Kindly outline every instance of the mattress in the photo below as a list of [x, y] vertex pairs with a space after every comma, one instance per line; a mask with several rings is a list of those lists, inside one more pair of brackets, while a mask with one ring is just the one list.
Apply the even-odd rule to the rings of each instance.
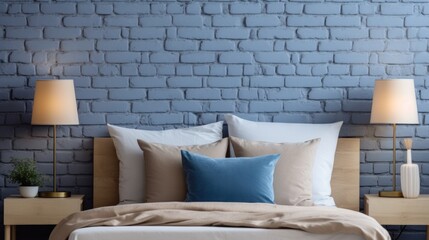
[[68, 239], [69, 240], [143, 240], [233, 240], [263, 240], [267, 239], [274, 240], [344, 240], [363, 240], [363, 238], [357, 235], [337, 233], [327, 234], [314, 234], [292, 229], [271, 229], [249, 228], [223, 227], [188, 227], [166, 226], [120, 226], [116, 227], [91, 227], [78, 229], [72, 232]]

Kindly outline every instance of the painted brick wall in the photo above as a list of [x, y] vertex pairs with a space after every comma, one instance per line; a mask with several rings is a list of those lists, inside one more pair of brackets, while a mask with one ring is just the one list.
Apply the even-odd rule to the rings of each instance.
[[[374, 193], [390, 186], [391, 128], [384, 126], [369, 126], [369, 119], [373, 84], [376, 78], [403, 77], [415, 79], [420, 115], [420, 126], [399, 126], [398, 137], [414, 137], [414, 160], [420, 165], [422, 192], [429, 193], [429, 123], [427, 119], [429, 108], [428, 72], [429, 4], [426, 0], [308, 0], [235, 2], [231, 1], [141, 1], [134, 2], [84, 1], [1, 1], [0, 6], [0, 182], [1, 198], [17, 192], [16, 186], [9, 183], [5, 177], [10, 170], [10, 157], [27, 157], [36, 159], [41, 172], [49, 173], [51, 169], [52, 130], [47, 127], [30, 125], [35, 79], [70, 78], [75, 80], [81, 125], [71, 127], [60, 127], [58, 145], [60, 185], [65, 189], [88, 195], [86, 206], [90, 208], [92, 185], [92, 137], [107, 136], [106, 123], [149, 129], [164, 129], [210, 123], [222, 119], [223, 113], [234, 113], [248, 119], [262, 121], [323, 123], [341, 120], [345, 122], [341, 136], [361, 137], [361, 194]], [[417, 227], [408, 229], [402, 239], [424, 239], [424, 228]], [[399, 151], [399, 160], [405, 159], [403, 152]]]

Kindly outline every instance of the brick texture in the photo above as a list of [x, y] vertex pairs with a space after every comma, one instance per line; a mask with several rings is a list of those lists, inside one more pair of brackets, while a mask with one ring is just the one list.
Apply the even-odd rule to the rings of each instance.
[[[149, 129], [168, 129], [208, 123], [223, 119], [223, 113], [235, 113], [251, 120], [311, 123], [345, 121], [341, 136], [361, 138], [361, 195], [390, 188], [391, 127], [369, 124], [370, 109], [374, 80], [381, 78], [415, 78], [420, 115], [420, 125], [398, 126], [398, 138], [413, 137], [416, 141], [415, 162], [419, 164], [422, 174], [421, 193], [429, 193], [429, 105], [428, 74], [429, 6], [425, 0], [355, 0], [312, 0], [254, 1], [246, 2], [215, 0], [211, 1], [102, 1], [90, 0], [68, 1], [19, 1], [5, 0], [0, 3], [0, 188], [0, 200], [18, 190], [6, 180], [11, 156], [35, 158], [44, 174], [50, 174], [51, 141], [52, 131], [48, 126], [30, 126], [34, 84], [37, 79], [70, 78], [75, 80], [80, 119], [79, 126], [60, 126], [59, 131], [59, 175], [63, 189], [87, 195], [86, 207], [91, 207], [92, 195], [92, 137], [107, 136], [106, 123]], [[402, 235], [411, 239], [425, 239], [424, 229], [410, 228]], [[400, 147], [398, 155], [399, 163], [405, 158]]]

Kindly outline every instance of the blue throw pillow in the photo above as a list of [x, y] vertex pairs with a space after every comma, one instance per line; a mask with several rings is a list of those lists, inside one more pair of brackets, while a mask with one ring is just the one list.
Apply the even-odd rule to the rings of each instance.
[[279, 154], [267, 155], [255, 157], [229, 158], [219, 158], [215, 159], [202, 155], [182, 150], [182, 163], [184, 170], [187, 186], [187, 192], [186, 201], [191, 202], [197, 201], [202, 202], [212, 201], [215, 202], [245, 202], [274, 203], [273, 176], [276, 164], [280, 156]]

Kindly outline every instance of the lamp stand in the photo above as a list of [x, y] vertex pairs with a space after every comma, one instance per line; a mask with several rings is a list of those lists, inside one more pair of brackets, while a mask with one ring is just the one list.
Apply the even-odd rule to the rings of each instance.
[[47, 198], [66, 198], [71, 196], [71, 194], [72, 193], [68, 192], [57, 191], [56, 178], [56, 125], [53, 125], [53, 171], [53, 190], [52, 192], [46, 191], [48, 192], [39, 192], [38, 196], [40, 197]]
[[380, 191], [379, 193], [379, 197], [384, 197], [399, 198], [403, 197], [403, 195], [401, 191], [396, 191], [396, 125], [397, 124], [393, 123], [393, 167], [392, 165], [393, 169], [393, 191]]

